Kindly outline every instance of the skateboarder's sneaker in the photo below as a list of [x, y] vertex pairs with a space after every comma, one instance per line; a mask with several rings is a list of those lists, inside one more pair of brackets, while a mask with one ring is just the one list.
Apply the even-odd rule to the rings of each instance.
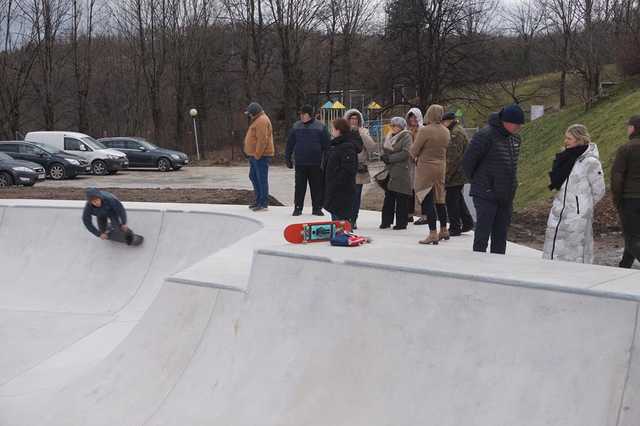
[[315, 216], [324, 216], [324, 214], [322, 210], [323, 209], [314, 209], [312, 213]]
[[298, 208], [295, 208], [292, 214], [292, 216], [298, 216], [302, 215], [302, 209]]
[[251, 210], [255, 212], [263, 212], [268, 211], [268, 207], [266, 206], [257, 206], [251, 209]]
[[253, 203], [255, 204], [251, 204], [247, 207], [252, 210], [256, 208], [257, 206], [257, 204]]

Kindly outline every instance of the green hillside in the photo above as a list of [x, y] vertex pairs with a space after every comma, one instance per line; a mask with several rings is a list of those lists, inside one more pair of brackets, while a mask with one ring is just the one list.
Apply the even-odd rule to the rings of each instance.
[[584, 106], [575, 106], [556, 113], [549, 114], [542, 118], [526, 125], [522, 133], [523, 141], [519, 167], [520, 186], [516, 198], [516, 208], [525, 207], [533, 202], [550, 197], [552, 193], [547, 189], [549, 171], [555, 154], [562, 149], [565, 129], [570, 125], [579, 123], [587, 126], [594, 142], [598, 145], [608, 185], [610, 167], [617, 148], [627, 140], [626, 131], [626, 122], [631, 115], [640, 114], [640, 84], [635, 81], [628, 81], [623, 84], [609, 97], [600, 101], [590, 111], [584, 111]]

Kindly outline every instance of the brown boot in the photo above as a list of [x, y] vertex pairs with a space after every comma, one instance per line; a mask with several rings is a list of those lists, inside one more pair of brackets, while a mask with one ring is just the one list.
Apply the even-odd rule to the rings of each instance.
[[439, 234], [439, 240], [449, 240], [450, 238], [449, 230], [446, 228], [441, 228]]
[[438, 245], [439, 241], [439, 236], [437, 231], [433, 229], [428, 235], [426, 239], [419, 241], [420, 244], [428, 245], [430, 244], [434, 245]]

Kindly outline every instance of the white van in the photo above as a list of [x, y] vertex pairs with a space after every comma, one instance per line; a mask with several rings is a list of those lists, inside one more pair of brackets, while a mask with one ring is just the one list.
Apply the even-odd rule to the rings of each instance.
[[116, 150], [107, 148], [90, 136], [81, 133], [57, 131], [40, 131], [36, 132], [29, 132], [25, 137], [25, 141], [31, 142], [42, 143], [52, 146], [60, 150], [77, 155], [88, 160], [91, 165], [91, 170], [93, 174], [98, 175], [115, 174], [117, 171], [128, 168], [129, 163], [126, 154]]

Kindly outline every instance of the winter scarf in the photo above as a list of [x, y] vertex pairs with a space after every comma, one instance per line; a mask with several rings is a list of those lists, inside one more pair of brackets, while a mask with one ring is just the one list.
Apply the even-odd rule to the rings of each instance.
[[584, 154], [589, 146], [587, 145], [581, 145], [571, 148], [569, 148], [557, 154], [553, 163], [552, 169], [549, 173], [550, 179], [550, 185], [547, 187], [551, 190], [559, 190], [570, 175], [575, 163], [580, 156]]

